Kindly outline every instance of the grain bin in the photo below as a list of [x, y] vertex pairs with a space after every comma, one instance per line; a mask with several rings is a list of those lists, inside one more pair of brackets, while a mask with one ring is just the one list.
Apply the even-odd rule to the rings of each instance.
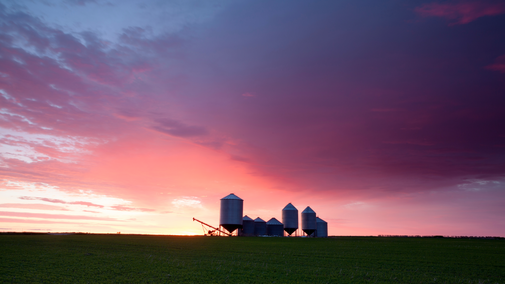
[[328, 237], [328, 226], [327, 222], [317, 217], [316, 220], [316, 228], [317, 226], [316, 233], [316, 237]]
[[298, 229], [298, 210], [290, 203], [289, 202], [282, 210], [282, 222], [284, 225], [284, 230], [288, 233], [286, 234], [290, 235]]
[[316, 226], [316, 214], [309, 206], [305, 208], [305, 210], [301, 212], [302, 226], [302, 230], [309, 236], [316, 231], [317, 227]]
[[255, 229], [254, 230], [254, 235], [259, 236], [268, 234], [267, 233], [267, 231], [266, 222], [259, 217], [254, 220]]
[[275, 218], [271, 218], [266, 224], [267, 228], [267, 235], [272, 236], [281, 236], [281, 238], [284, 234], [284, 225], [279, 221]]
[[243, 225], [241, 235], [244, 236], [253, 236], [254, 234], [255, 224], [254, 220], [246, 215], [246, 216], [243, 217]]
[[220, 216], [220, 226], [224, 227], [227, 231], [231, 233], [238, 228], [242, 228], [243, 204], [243, 200], [232, 193], [231, 194], [221, 199]]

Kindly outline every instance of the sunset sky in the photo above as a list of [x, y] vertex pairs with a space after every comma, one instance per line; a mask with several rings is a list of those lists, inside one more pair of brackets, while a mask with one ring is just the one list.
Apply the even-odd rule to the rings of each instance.
[[376, 235], [380, 234], [505, 236], [505, 3], [501, 1], [449, 1], [351, 0], [317, 1], [165, 0], [151, 1], [65, 0], [58, 1], [0, 0], [0, 231], [16, 231], [169, 234], [202, 234], [202, 227], [193, 218], [218, 226], [220, 199], [232, 192], [244, 200], [244, 215], [265, 220], [275, 217], [281, 221], [281, 209], [290, 202], [301, 212], [309, 205], [328, 225], [330, 235]]

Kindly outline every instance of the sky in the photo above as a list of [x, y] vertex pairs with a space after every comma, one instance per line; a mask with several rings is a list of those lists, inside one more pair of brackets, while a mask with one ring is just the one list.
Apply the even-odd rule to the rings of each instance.
[[202, 228], [193, 218], [218, 226], [220, 199], [232, 192], [244, 200], [244, 213], [252, 218], [281, 219], [281, 209], [290, 202], [301, 212], [309, 205], [329, 226], [329, 235], [402, 235], [505, 236], [505, 4], [501, 1], [456, 0], [452, 1], [347, 0], [327, 1], [200, 1], [196, 0], [146, 1], [66, 0], [56, 1], [0, 0], [0, 231], [70, 232], [202, 235]]

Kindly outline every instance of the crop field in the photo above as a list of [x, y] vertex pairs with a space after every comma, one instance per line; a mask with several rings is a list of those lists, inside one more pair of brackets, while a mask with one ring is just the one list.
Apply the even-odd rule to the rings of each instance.
[[124, 235], [0, 235], [0, 283], [176, 283], [398, 283], [505, 283], [505, 240], [429, 238], [342, 237], [325, 239], [303, 238], [221, 237], [191, 237]]

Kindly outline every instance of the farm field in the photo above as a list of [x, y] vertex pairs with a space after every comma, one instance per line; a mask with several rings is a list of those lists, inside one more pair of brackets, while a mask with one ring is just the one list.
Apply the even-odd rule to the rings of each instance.
[[0, 235], [0, 283], [136, 283], [140, 282], [163, 283], [293, 283], [505, 283], [505, 240], [428, 238], [342, 237], [324, 239], [292, 238], [230, 237], [193, 237], [126, 235]]

